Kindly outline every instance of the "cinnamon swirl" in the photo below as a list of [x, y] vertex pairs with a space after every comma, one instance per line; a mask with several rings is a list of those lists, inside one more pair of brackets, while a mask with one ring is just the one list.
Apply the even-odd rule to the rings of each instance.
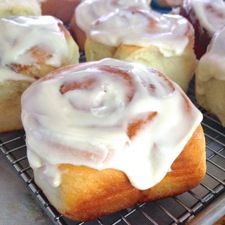
[[205, 175], [205, 148], [203, 131], [200, 125], [202, 115], [178, 86], [159, 72], [136, 63], [132, 63], [111, 59], [105, 59], [97, 62], [93, 62], [62, 68], [53, 72], [46, 77], [32, 84], [25, 92], [22, 97], [22, 119], [26, 134], [28, 160], [34, 172], [35, 181], [43, 191], [53, 205], [63, 214], [73, 219], [80, 220], [89, 220], [132, 206], [138, 202], [148, 201], [179, 194], [197, 185]]
[[78, 48], [71, 36], [60, 21], [52, 17], [46, 16], [41, 17], [18, 17], [0, 18], [0, 89], [0, 132], [13, 130], [22, 128], [20, 116], [20, 97], [22, 93], [32, 82], [53, 70], [64, 65], [78, 63]]

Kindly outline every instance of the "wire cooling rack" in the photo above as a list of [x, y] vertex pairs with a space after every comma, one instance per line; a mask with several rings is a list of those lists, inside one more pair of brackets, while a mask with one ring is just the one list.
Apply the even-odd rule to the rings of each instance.
[[[207, 174], [201, 184], [195, 188], [185, 193], [178, 196], [149, 203], [142, 204], [99, 219], [91, 222], [74, 222], [65, 218], [56, 211], [50, 204], [42, 192], [34, 182], [32, 171], [28, 163], [26, 153], [25, 136], [23, 131], [0, 134], [0, 149], [9, 162], [13, 167], [28, 189], [34, 196], [38, 203], [55, 225], [155, 225], [184, 224], [197, 216], [201, 212], [203, 214], [207, 207], [212, 205], [217, 201], [218, 197], [224, 201], [225, 197], [225, 130], [220, 124], [216, 118], [201, 109], [204, 115], [204, 119], [202, 124], [205, 132], [207, 148]], [[188, 94], [194, 102], [193, 83]], [[200, 224], [198, 221], [196, 224]]]

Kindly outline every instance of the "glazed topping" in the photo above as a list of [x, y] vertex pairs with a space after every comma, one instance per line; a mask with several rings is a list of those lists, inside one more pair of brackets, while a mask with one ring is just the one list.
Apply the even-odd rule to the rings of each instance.
[[204, 70], [202, 75], [199, 79], [206, 81], [212, 78], [212, 77], [216, 79], [223, 80], [225, 81], [225, 66], [224, 62], [225, 58], [225, 26], [224, 28], [214, 34], [213, 38], [205, 54], [201, 59], [199, 63], [200, 68], [203, 64], [208, 66], [205, 68], [211, 68], [209, 69]]
[[22, 78], [30, 80], [31, 78], [30, 76], [26, 76], [22, 74], [19, 74], [19, 69], [27, 67], [34, 65], [38, 67], [37, 65], [44, 59], [46, 59], [44, 63], [51, 66], [56, 67], [60, 66], [62, 63], [62, 59], [67, 55], [69, 50], [67, 44], [64, 33], [60, 27], [62, 24], [61, 22], [53, 17], [47, 16], [41, 16], [39, 17], [18, 17], [0, 18], [0, 81], [7, 80], [21, 80]]
[[120, 44], [135, 45], [145, 47], [152, 45], [157, 46], [161, 52], [164, 56], [178, 55], [182, 54], [185, 48], [189, 42], [189, 36], [193, 35], [193, 29], [189, 22], [184, 18], [180, 16], [176, 15], [164, 15], [151, 11], [153, 12], [142, 10], [121, 10], [110, 13], [106, 16], [100, 18], [94, 22], [89, 30], [88, 35], [94, 40], [103, 44], [111, 46], [119, 46]]
[[149, 9], [150, 0], [128, 0], [130, 1], [124, 0], [86, 0], [81, 3], [80, 3], [76, 9], [75, 14], [76, 19], [75, 19], [78, 25], [83, 31], [88, 32], [90, 28], [92, 23], [93, 23], [99, 18], [103, 16], [107, 16], [109, 13], [120, 10], [121, 9], [128, 8], [145, 9]]
[[61, 70], [46, 78], [36, 82], [26, 90], [22, 97], [22, 120], [26, 132], [29, 161], [32, 167], [36, 171], [53, 186], [57, 187], [60, 183], [60, 173], [57, 169], [57, 164], [66, 163], [77, 165], [83, 165], [101, 170], [108, 168], [113, 168], [123, 171], [128, 177], [133, 186], [142, 190], [149, 188], [161, 181], [170, 169], [173, 162], [181, 152], [202, 120], [202, 115], [188, 99], [178, 86], [159, 73], [142, 65], [111, 59], [105, 59], [98, 62], [87, 63]]
[[193, 9], [196, 16], [202, 26], [212, 35], [217, 31], [221, 29], [225, 24], [225, 2], [222, 0], [186, 0], [186, 2], [184, 2], [184, 6], [188, 13], [189, 13], [191, 9]]

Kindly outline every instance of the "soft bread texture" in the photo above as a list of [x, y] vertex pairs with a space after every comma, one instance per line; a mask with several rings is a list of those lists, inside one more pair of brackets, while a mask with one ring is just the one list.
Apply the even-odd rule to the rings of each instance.
[[[0, 82], [0, 132], [3, 132], [15, 130], [22, 129], [21, 116], [21, 108], [20, 99], [23, 92], [32, 82], [31, 80], [6, 80]], [[33, 79], [33, 81], [39, 78], [44, 76], [50, 72], [56, 69], [56, 67], [49, 65], [46, 61], [51, 57], [51, 53], [46, 49], [37, 46], [28, 50], [34, 59], [35, 63], [30, 65], [15, 64], [7, 65], [15, 72], [27, 76], [27, 78]], [[59, 24], [60, 28], [64, 34], [67, 41], [69, 47], [69, 51], [68, 55], [61, 60], [61, 66], [75, 63], [79, 63], [78, 62], [79, 55], [77, 46], [73, 39], [65, 27]]]
[[208, 66], [203, 69], [201, 65], [197, 70], [196, 75], [196, 98], [199, 105], [200, 105], [208, 111], [217, 116], [225, 128], [225, 81], [216, 79], [212, 77], [212, 78], [205, 80], [204, 79], [204, 78], [208, 72], [214, 68], [218, 69], [214, 67], [208, 67]]
[[37, 0], [1, 0], [0, 3], [0, 17], [15, 16], [36, 16], [41, 15], [41, 9], [39, 4]]
[[4, 83], [0, 82], [0, 131], [3, 132], [3, 131], [16, 130], [21, 129], [22, 127], [20, 116], [21, 112], [20, 105], [20, 98], [23, 92], [30, 84], [30, 82], [26, 81], [5, 81]]
[[80, 2], [80, 0], [42, 0], [41, 2], [42, 14], [45, 15], [51, 15], [56, 17], [62, 20], [63, 22], [68, 23], [72, 17], [73, 14], [76, 7]]
[[[182, 152], [172, 165], [171, 170], [162, 181], [150, 189], [143, 191], [138, 190], [133, 187], [124, 173], [114, 169], [107, 169], [100, 171], [83, 166], [75, 166], [68, 164], [60, 164], [58, 167], [62, 174], [62, 181], [60, 186], [54, 190], [49, 190], [45, 193], [48, 197], [48, 191], [53, 192], [54, 192], [58, 199], [57, 202], [53, 200], [57, 209], [63, 214], [72, 219], [85, 221], [86, 220], [91, 220], [101, 216], [109, 214], [145, 201], [151, 201], [167, 197], [177, 195], [190, 189], [198, 185], [203, 178], [206, 170], [205, 142], [202, 128], [199, 126], [194, 133]], [[42, 183], [36, 175], [35, 179], [40, 188]]]
[[184, 91], [187, 91], [189, 83], [192, 78], [194, 71], [196, 67], [196, 59], [195, 55], [193, 51], [193, 40], [190, 40], [189, 44], [185, 49], [182, 55], [177, 55], [166, 57], [160, 52], [158, 48], [154, 46], [142, 47], [127, 45], [122, 45], [115, 47], [107, 46], [98, 42], [88, 37], [85, 43], [85, 48], [86, 58], [88, 61], [99, 60], [108, 57], [142, 63], [155, 69], [156, 69], [165, 74], [181, 86]]

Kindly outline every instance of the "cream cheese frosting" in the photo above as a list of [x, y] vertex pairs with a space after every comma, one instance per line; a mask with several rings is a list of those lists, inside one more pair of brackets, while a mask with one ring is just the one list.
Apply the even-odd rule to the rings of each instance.
[[18, 17], [0, 18], [0, 81], [9, 80], [30, 80], [34, 78], [17, 73], [13, 69], [13, 65], [34, 65], [36, 62], [30, 51], [32, 48], [39, 47], [47, 50], [52, 56], [47, 60], [46, 64], [57, 67], [61, 65], [62, 59], [67, 55], [69, 51], [66, 39], [64, 34], [61, 30], [60, 26], [61, 22], [53, 17], [49, 16], [25, 17]]
[[[144, 47], [152, 45], [157, 46], [164, 56], [178, 55], [182, 54], [189, 42], [189, 37], [194, 35], [193, 29], [189, 22], [183, 17], [175, 15], [163, 15], [150, 10], [149, 5], [144, 1], [89, 1], [87, 0], [79, 5], [76, 10], [76, 21], [79, 27], [85, 32], [87, 36], [96, 41], [103, 44], [116, 47], [122, 44], [134, 45]], [[100, 2], [104, 2], [101, 6]]]
[[89, 30], [88, 35], [94, 40], [103, 44], [111, 46], [118, 46], [121, 44], [134, 45], [138, 46], [145, 47], [153, 45], [158, 47], [161, 53], [168, 57], [172, 55], [181, 55], [189, 42], [189, 37], [194, 35], [193, 28], [189, 22], [184, 18], [178, 15], [165, 15], [154, 12], [143, 10], [121, 10], [110, 13], [106, 16], [100, 18], [93, 24]]
[[187, 0], [184, 2], [184, 6], [188, 13], [192, 9], [193, 9], [196, 16], [202, 26], [212, 35], [223, 27], [225, 26], [225, 2], [222, 0]]
[[149, 9], [150, 1], [148, 0], [128, 0], [130, 1], [124, 0], [86, 0], [79, 4], [75, 11], [75, 18], [76, 22], [81, 29], [86, 32], [90, 29], [91, 24], [100, 17], [105, 16], [112, 12], [117, 11], [124, 8]]
[[[22, 121], [25, 129], [28, 157], [29, 162], [35, 173], [43, 178], [36, 180], [44, 180], [49, 183], [45, 185], [40, 181], [41, 188], [58, 187], [61, 181], [61, 176], [57, 166], [62, 163], [66, 163], [74, 165], [83, 165], [100, 170], [110, 168], [121, 170], [126, 174], [133, 186], [141, 190], [145, 190], [159, 183], [171, 169], [171, 165], [183, 149], [202, 120], [202, 115], [176, 84], [169, 81], [158, 72], [142, 65], [111, 59], [104, 59], [100, 61], [82, 64], [78, 66], [60, 70], [51, 76], [33, 83], [24, 93], [22, 97]], [[129, 126], [138, 121], [144, 121], [142, 127], [133, 135], [129, 134]]]

